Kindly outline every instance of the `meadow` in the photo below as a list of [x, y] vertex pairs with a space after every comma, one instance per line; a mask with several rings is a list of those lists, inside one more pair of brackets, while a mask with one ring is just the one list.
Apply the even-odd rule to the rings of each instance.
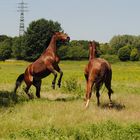
[[51, 87], [51, 83], [53, 78], [53, 74], [43, 79], [41, 90], [41, 99], [37, 99], [35, 95], [35, 89], [33, 86], [29, 92], [34, 96], [34, 100], [29, 100], [23, 90], [25, 84], [23, 83], [21, 87], [18, 89], [17, 98], [13, 97], [13, 92], [15, 81], [19, 74], [23, 73], [27, 65], [29, 65], [29, 62], [21, 61], [7, 61], [5, 62], [0, 62], [0, 139], [3, 140], [15, 139], [20, 140], [89, 140], [125, 140], [123, 139], [132, 140], [136, 140], [140, 139], [140, 62], [119, 62], [112, 64], [113, 75], [112, 80], [112, 88], [114, 92], [112, 96], [113, 103], [113, 107], [111, 108], [108, 107], [109, 100], [108, 99], [107, 91], [104, 86], [102, 87], [100, 101], [101, 99], [101, 106], [97, 108], [96, 101], [96, 97], [93, 91], [89, 108], [85, 111], [84, 105], [85, 87], [86, 83], [83, 72], [84, 72], [84, 68], [88, 61], [61, 61], [59, 66], [63, 69], [64, 75], [62, 81], [62, 86], [60, 89], [56, 86], [55, 91]]

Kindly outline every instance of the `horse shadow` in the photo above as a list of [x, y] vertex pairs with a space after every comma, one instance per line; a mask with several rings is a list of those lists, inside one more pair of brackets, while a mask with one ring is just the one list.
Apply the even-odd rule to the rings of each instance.
[[115, 101], [113, 101], [111, 106], [107, 103], [102, 104], [100, 107], [104, 109], [114, 109], [118, 111], [120, 111], [124, 109], [125, 109], [125, 105], [121, 103], [119, 103]]
[[0, 91], [0, 107], [8, 107], [15, 106], [13, 105], [26, 101], [24, 100], [28, 101], [30, 99], [25, 98], [24, 96], [20, 96], [16, 94], [12, 91]]
[[13, 96], [15, 95], [11, 92], [7, 91], [0, 91], [0, 107], [8, 107], [14, 103], [16, 103], [16, 97]]
[[[32, 98], [30, 100], [28, 97], [24, 92], [25, 91], [21, 92], [18, 92], [20, 93], [16, 94], [12, 91], [6, 91], [2, 90], [4, 91], [0, 91], [0, 107], [9, 107], [13, 106], [17, 104], [19, 104], [23, 102], [28, 102], [35, 99], [39, 99], [31, 92], [30, 94]], [[58, 96], [53, 95], [55, 96], [50, 97], [48, 96], [39, 98], [40, 101], [45, 101], [43, 100], [52, 101], [57, 101], [66, 102], [75, 100], [80, 99], [76, 96], [70, 96], [63, 94], [59, 95], [55, 94]]]

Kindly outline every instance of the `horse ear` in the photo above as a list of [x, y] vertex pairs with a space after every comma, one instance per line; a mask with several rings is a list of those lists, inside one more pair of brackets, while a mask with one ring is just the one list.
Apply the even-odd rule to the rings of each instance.
[[96, 46], [96, 41], [93, 40], [92, 42], [92, 46]]
[[89, 48], [92, 44], [92, 41], [89, 41]]
[[57, 32], [54, 33], [57, 35], [59, 35], [61, 33], [57, 31]]

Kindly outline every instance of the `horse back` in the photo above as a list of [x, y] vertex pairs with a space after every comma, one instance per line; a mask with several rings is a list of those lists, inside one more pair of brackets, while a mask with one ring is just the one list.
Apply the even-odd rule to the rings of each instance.
[[105, 75], [107, 75], [111, 73], [111, 66], [105, 59], [97, 58], [95, 59], [94, 59], [90, 61], [89, 62], [88, 67], [89, 77], [92, 77], [90, 78], [94, 77], [98, 78], [101, 77], [105, 77]]

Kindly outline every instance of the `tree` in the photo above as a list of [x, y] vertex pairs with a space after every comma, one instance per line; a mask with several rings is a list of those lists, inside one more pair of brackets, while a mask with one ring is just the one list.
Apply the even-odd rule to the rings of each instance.
[[140, 36], [136, 36], [133, 41], [133, 46], [138, 49], [139, 53], [140, 51]]
[[19, 36], [21, 37], [15, 37], [13, 40], [12, 53], [13, 51], [12, 55], [17, 59], [24, 59], [25, 56], [26, 58], [25, 53], [25, 37], [23, 36]]
[[88, 50], [86, 51], [80, 47], [78, 46], [73, 46], [69, 48], [67, 54], [67, 58], [73, 60], [80, 60], [84, 58], [87, 58], [88, 56]]
[[125, 46], [123, 47], [118, 50], [118, 56], [121, 61], [125, 61], [130, 60], [130, 54], [131, 50], [129, 46]]
[[11, 38], [5, 35], [0, 35], [0, 42], [3, 42], [5, 40]]
[[68, 59], [67, 53], [69, 49], [69, 48], [70, 47], [66, 46], [62, 45], [64, 46], [59, 47], [58, 52], [57, 50], [59, 57], [60, 55], [62, 60]]
[[51, 20], [40, 19], [40, 20], [35, 21], [31, 22], [31, 23], [27, 29], [27, 32], [25, 34], [25, 49], [24, 47], [25, 51], [25, 59], [28, 60], [34, 60], [38, 58], [41, 54], [47, 47], [54, 32], [61, 31], [62, 31], [62, 29], [59, 23], [58, 22], [54, 22]]
[[118, 53], [118, 51], [121, 47], [128, 46], [132, 46], [134, 40], [134, 36], [128, 35], [117, 35], [119, 36], [115, 36], [111, 39], [109, 45], [110, 43], [111, 48], [113, 48], [114, 49], [116, 54]]
[[115, 54], [115, 50], [107, 43], [103, 43], [105, 44], [100, 44], [100, 50], [102, 55], [108, 54], [113, 55], [111, 54]]
[[130, 56], [130, 60], [133, 61], [138, 61], [139, 59], [139, 54], [138, 49], [134, 48], [135, 49], [132, 49]]
[[69, 45], [65, 46], [63, 46], [59, 47], [58, 51], [58, 55], [61, 56], [61, 59], [66, 59], [75, 60], [79, 60], [83, 59], [88, 58], [88, 41], [80, 40], [81, 41], [74, 40], [70, 42]]
[[0, 44], [0, 60], [4, 60], [3, 61], [10, 58], [11, 57], [12, 49], [12, 39], [8, 38], [9, 39], [6, 39], [2, 42]]

